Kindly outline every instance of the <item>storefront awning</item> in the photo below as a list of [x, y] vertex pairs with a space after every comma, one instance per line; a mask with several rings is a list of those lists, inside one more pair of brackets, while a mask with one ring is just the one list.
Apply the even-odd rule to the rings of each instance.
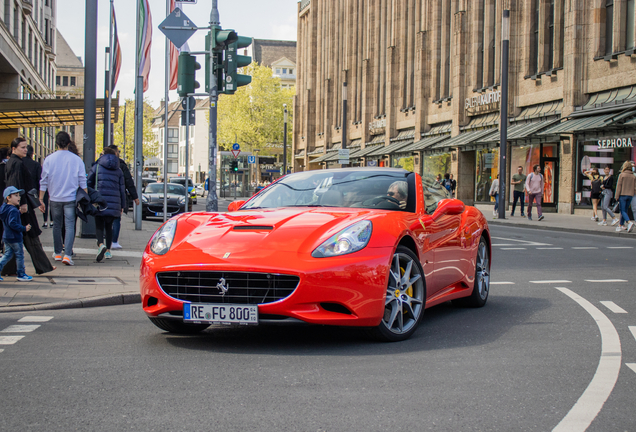
[[409, 138], [411, 139], [402, 140], [391, 143], [389, 146], [377, 146], [379, 147], [365, 156], [369, 157], [380, 157], [384, 155], [390, 155], [397, 152], [401, 149], [413, 143], [413, 138]]
[[366, 156], [368, 154], [373, 151], [378, 149], [379, 148], [384, 147], [384, 144], [377, 144], [373, 145], [368, 145], [364, 148], [363, 148], [352, 154], [350, 154], [350, 160], [353, 159], [359, 159]]
[[486, 136], [493, 134], [495, 129], [489, 128], [490, 129], [475, 130], [473, 131], [460, 133], [460, 134], [447, 140], [442, 141], [437, 144], [433, 146], [428, 148], [427, 151], [436, 151], [442, 149], [449, 152], [451, 148], [455, 148], [465, 146], [476, 142]]
[[305, 154], [305, 150], [303, 149], [295, 155], [296, 160], [297, 159], [304, 158]]
[[[507, 141], [513, 141], [529, 139], [539, 131], [559, 122], [558, 118], [553, 120], [547, 120], [538, 122], [526, 123], [517, 123], [510, 126], [507, 132]], [[500, 142], [500, 132], [498, 128], [490, 134], [476, 141], [478, 143], [483, 143], [487, 144]]]
[[313, 157], [317, 157], [323, 154], [324, 150], [324, 147], [322, 146], [318, 147], [308, 153], [308, 156]]
[[554, 135], [566, 133], [572, 133], [596, 130], [604, 130], [609, 128], [614, 129], [623, 127], [632, 121], [632, 115], [636, 117], [636, 108], [621, 112], [594, 116], [572, 118], [553, 126], [537, 134], [540, 135]]
[[422, 151], [439, 143], [442, 141], [450, 139], [450, 134], [445, 134], [447, 135], [429, 136], [424, 138], [408, 146], [403, 148], [395, 153], [410, 153], [418, 151]]
[[[84, 99], [50, 99], [10, 100], [0, 100], [0, 129], [55, 127], [78, 125], [84, 124]], [[96, 99], [96, 120], [99, 124], [104, 122], [104, 99]], [[111, 114], [112, 123], [118, 123], [119, 99], [112, 99]]]

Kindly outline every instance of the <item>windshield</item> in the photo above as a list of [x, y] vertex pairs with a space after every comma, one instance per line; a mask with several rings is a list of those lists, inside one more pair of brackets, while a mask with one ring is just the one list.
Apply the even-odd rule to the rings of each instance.
[[[185, 186], [185, 178], [173, 178], [169, 180], [172, 183], [179, 184], [183, 186]], [[192, 179], [188, 179], [188, 184], [190, 188], [194, 186], [193, 185]]]
[[270, 186], [241, 208], [243, 209], [292, 207], [304, 206], [323, 207], [367, 208], [391, 210], [404, 210], [408, 203], [408, 184], [406, 180], [408, 172], [398, 171], [365, 170], [345, 171], [326, 171], [322, 170], [298, 173], [287, 176], [278, 182]]
[[[164, 189], [164, 183], [152, 183], [147, 186], [144, 191], [146, 193], [163, 193]], [[175, 184], [167, 184], [167, 193], [170, 194], [185, 195], [185, 187]]]

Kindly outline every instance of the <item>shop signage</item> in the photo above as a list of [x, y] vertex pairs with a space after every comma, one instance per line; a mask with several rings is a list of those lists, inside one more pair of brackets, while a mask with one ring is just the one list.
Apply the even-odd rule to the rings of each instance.
[[493, 91], [488, 93], [483, 94], [471, 98], [467, 98], [465, 102], [465, 109], [475, 108], [493, 104], [499, 103], [501, 98], [501, 91]]
[[369, 123], [369, 131], [373, 132], [386, 127], [386, 118], [381, 119], [375, 120]]
[[597, 141], [598, 149], [609, 149], [627, 147], [633, 147], [633, 142], [632, 138], [615, 138], [613, 139], [606, 139]]

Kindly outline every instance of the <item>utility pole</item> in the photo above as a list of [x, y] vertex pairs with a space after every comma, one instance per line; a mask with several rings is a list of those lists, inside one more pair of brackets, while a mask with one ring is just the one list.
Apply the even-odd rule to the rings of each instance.
[[[341, 128], [342, 134], [341, 147], [344, 151], [347, 147], [347, 83], [343, 81], [342, 94], [342, 130]], [[348, 166], [348, 163], [340, 165], [343, 169]], [[347, 158], [348, 161], [348, 155]]]
[[217, 114], [218, 92], [218, 85], [216, 73], [216, 57], [214, 51], [216, 40], [214, 36], [220, 27], [220, 20], [217, 0], [212, 0], [212, 7], [210, 15], [210, 43], [208, 47], [211, 65], [208, 71], [210, 87], [209, 94], [209, 149], [208, 196], [206, 202], [206, 212], [218, 212], [218, 201], [216, 189], [217, 146]]
[[[137, 52], [136, 60], [135, 74], [136, 72], [135, 94], [134, 141], [134, 160], [133, 164], [134, 172], [134, 176], [137, 193], [140, 198], [142, 197], [142, 164], [143, 142], [143, 76], [140, 70], [140, 56]], [[140, 201], [139, 205], [135, 204], [134, 209], [135, 230], [142, 230], [142, 205]], [[137, 1], [137, 10], [136, 15], [139, 24], [141, 10], [139, 1]], [[139, 25], [137, 25], [136, 36], [136, 40], [139, 41], [141, 36], [141, 30]]]
[[284, 110], [284, 126], [283, 149], [283, 170], [282, 174], [283, 176], [287, 174], [287, 127], [288, 115], [287, 104], [283, 104]]
[[506, 195], [506, 185], [507, 175], [506, 171], [507, 163], [507, 153], [508, 107], [508, 92], [509, 56], [510, 22], [510, 10], [504, 10], [502, 24], [502, 71], [501, 84], [502, 82], [500, 113], [500, 138], [499, 161], [499, 175], [498, 218], [505, 219], [505, 214], [506, 210], [505, 203], [507, 202]]

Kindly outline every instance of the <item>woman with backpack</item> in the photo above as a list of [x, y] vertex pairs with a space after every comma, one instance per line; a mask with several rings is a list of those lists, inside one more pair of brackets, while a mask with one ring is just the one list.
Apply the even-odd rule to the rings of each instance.
[[[103, 154], [93, 166], [89, 175], [87, 183], [89, 188], [94, 188], [100, 193], [107, 203], [107, 207], [99, 212], [95, 217], [96, 233], [98, 248], [96, 259], [99, 263], [104, 257], [107, 259], [113, 258], [110, 251], [112, 244], [113, 224], [115, 217], [120, 217], [124, 210], [126, 203], [126, 199], [123, 173], [119, 166], [119, 159], [116, 155], [116, 151], [108, 147], [103, 149]], [[104, 242], [104, 231], [105, 233], [105, 245]]]
[[602, 183], [601, 187], [602, 191], [601, 195], [602, 197], [601, 203], [603, 216], [603, 220], [597, 224], [603, 226], [607, 226], [607, 214], [611, 215], [612, 219], [612, 226], [616, 225], [620, 221], [615, 215], [610, 208], [611, 203], [613, 196], [614, 179], [610, 172], [609, 166], [604, 167], [604, 174], [605, 174], [602, 178]]
[[497, 179], [493, 181], [489, 192], [490, 196], [494, 197], [495, 201], [495, 204], [493, 212], [493, 216], [496, 217], [498, 216], [498, 211], [499, 183], [499, 175], [497, 175]]
[[619, 199], [621, 214], [620, 223], [615, 230], [618, 232], [625, 230], [630, 233], [634, 227], [634, 222], [629, 220], [628, 209], [630, 206], [634, 195], [636, 195], [636, 177], [632, 172], [632, 161], [626, 161], [621, 168], [621, 172], [619, 176], [616, 191], [616, 195]]
[[598, 205], [601, 199], [602, 187], [601, 189], [603, 180], [600, 175], [597, 168], [593, 168], [583, 173], [590, 179], [591, 183], [591, 200], [593, 207], [593, 215], [591, 220], [598, 221]]

